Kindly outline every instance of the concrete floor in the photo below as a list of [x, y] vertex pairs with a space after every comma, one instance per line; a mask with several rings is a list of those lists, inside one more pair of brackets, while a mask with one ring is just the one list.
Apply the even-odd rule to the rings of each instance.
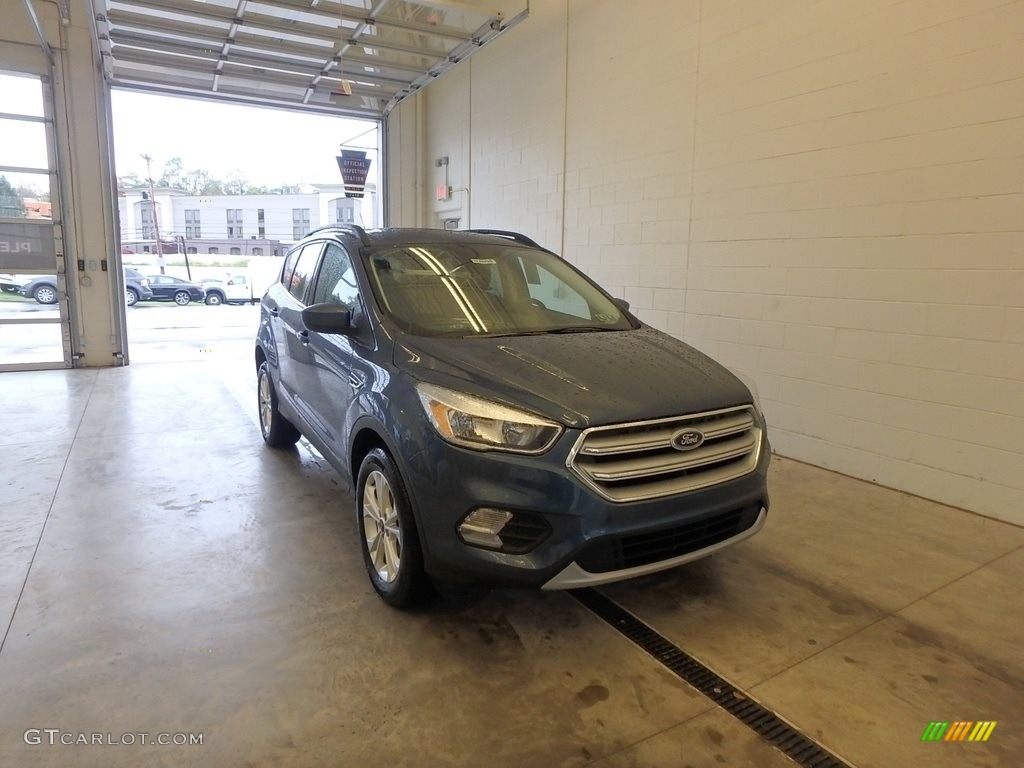
[[[114, 370], [1, 374], [0, 393], [6, 428], [0, 431], [0, 630], [7, 632], [0, 654], [0, 766], [359, 766], [788, 766], [790, 761], [676, 678], [565, 594], [452, 589], [425, 611], [403, 615], [377, 600], [362, 570], [349, 495], [325, 463], [306, 448], [284, 453], [264, 449], [255, 424], [254, 383], [246, 360], [213, 354], [201, 361]], [[1021, 766], [1024, 761], [1019, 715], [1024, 699], [1024, 530], [780, 458], [773, 466], [773, 507], [766, 529], [747, 543], [687, 568], [603, 589], [606, 594], [857, 766]], [[22, 734], [31, 727], [72, 733], [202, 732], [202, 746], [26, 745]], [[924, 727], [933, 720], [998, 720], [988, 743], [920, 743]]]

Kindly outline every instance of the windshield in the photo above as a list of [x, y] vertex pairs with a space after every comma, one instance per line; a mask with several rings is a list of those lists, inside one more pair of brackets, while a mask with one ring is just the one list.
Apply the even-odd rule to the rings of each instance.
[[603, 292], [561, 259], [547, 252], [511, 245], [444, 243], [379, 248], [368, 255], [368, 273], [380, 307], [408, 333], [433, 336], [495, 336], [632, 329], [631, 322]]

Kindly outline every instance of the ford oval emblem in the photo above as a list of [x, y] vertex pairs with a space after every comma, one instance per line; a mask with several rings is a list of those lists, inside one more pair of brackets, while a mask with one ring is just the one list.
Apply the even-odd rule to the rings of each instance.
[[674, 434], [671, 438], [671, 444], [674, 449], [681, 451], [687, 451], [695, 449], [702, 445], [705, 440], [704, 434], [698, 430], [694, 429], [684, 429]]

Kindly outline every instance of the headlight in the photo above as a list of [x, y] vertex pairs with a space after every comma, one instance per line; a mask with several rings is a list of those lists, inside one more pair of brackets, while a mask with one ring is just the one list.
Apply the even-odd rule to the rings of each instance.
[[429, 419], [442, 438], [454, 444], [478, 450], [499, 450], [533, 454], [545, 452], [563, 431], [561, 426], [534, 415], [466, 394], [421, 382], [417, 387], [419, 397]]
[[756, 410], [763, 415], [763, 411], [760, 403], [758, 390], [756, 384], [752, 378], [738, 371], [732, 369], [728, 369], [750, 390], [753, 400], [753, 404]]

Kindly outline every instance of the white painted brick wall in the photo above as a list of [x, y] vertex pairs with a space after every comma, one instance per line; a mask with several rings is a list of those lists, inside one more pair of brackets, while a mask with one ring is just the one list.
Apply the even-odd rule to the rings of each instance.
[[776, 449], [782, 454], [1024, 524], [1024, 238], [1024, 2], [1000, 0], [866, 0], [861, 3], [641, 1], [624, 8], [612, 0], [533, 0], [528, 21], [426, 90], [426, 154], [457, 153], [471, 176], [473, 225], [519, 228], [555, 248], [632, 305], [641, 318], [752, 374], [760, 386]]

